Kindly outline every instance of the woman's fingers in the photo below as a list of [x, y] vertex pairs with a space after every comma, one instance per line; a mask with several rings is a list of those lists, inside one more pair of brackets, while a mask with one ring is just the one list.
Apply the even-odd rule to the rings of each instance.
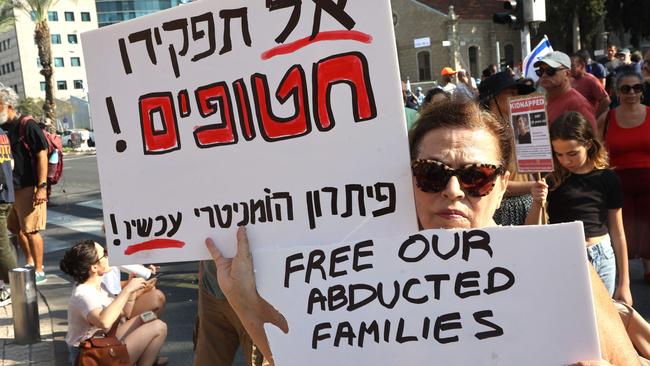
[[249, 242], [247, 236], [246, 229], [244, 226], [240, 226], [237, 231], [236, 238], [237, 236], [237, 255], [246, 258], [251, 256], [250, 251]]

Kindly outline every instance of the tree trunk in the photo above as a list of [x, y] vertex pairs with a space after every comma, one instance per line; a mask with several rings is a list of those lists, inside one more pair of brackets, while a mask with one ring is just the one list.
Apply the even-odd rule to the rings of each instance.
[[40, 72], [44, 77], [45, 81], [45, 100], [43, 105], [44, 117], [49, 118], [50, 122], [54, 124], [56, 120], [56, 116], [54, 96], [53, 73], [51, 46], [51, 36], [47, 20], [35, 21], [35, 29], [34, 38], [37, 45], [40, 62], [42, 68]]

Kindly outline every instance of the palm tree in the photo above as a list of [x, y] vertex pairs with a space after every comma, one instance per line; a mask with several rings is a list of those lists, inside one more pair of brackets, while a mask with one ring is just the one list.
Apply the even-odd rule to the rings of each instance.
[[44, 115], [53, 122], [56, 121], [54, 92], [53, 81], [53, 72], [51, 48], [51, 37], [48, 22], [48, 10], [55, 4], [57, 0], [0, 0], [1, 1], [9, 1], [15, 9], [19, 9], [25, 11], [33, 20], [35, 24], [34, 38], [38, 48], [38, 52], [40, 63], [42, 67], [40, 73], [45, 77], [45, 100], [43, 106]]
[[0, 0], [0, 32], [5, 31], [7, 27], [13, 24], [15, 20], [13, 14], [13, 5], [10, 0]]

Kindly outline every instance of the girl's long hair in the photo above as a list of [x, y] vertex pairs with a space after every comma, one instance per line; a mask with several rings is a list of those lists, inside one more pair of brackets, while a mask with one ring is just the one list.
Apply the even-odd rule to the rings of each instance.
[[[603, 145], [597, 138], [590, 123], [579, 112], [567, 112], [556, 119], [552, 124], [550, 130], [550, 135], [551, 141], [556, 140], [575, 140], [582, 146], [587, 147], [587, 162], [593, 165], [594, 169], [604, 169], [609, 167], [608, 156], [607, 152]], [[558, 187], [571, 173], [561, 165], [553, 153], [553, 157], [555, 169], [551, 176], [554, 183], [553, 186]]]

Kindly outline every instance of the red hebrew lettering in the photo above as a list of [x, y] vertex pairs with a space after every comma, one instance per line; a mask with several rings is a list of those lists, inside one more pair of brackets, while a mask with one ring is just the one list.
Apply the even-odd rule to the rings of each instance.
[[186, 89], [179, 91], [178, 96], [179, 110], [181, 117], [185, 118], [189, 116], [191, 112], [189, 104], [189, 97], [188, 93]]
[[220, 122], [196, 128], [193, 134], [196, 144], [199, 148], [205, 148], [214, 146], [232, 144], [237, 143], [238, 139], [234, 124], [232, 105], [227, 84], [223, 81], [198, 88], [195, 92], [199, 112], [203, 118], [209, 117], [220, 111]]
[[332, 86], [341, 83], [349, 85], [352, 93], [354, 118], [355, 122], [370, 120], [377, 116], [377, 111], [371, 84], [367, 60], [364, 55], [358, 52], [353, 52], [333, 56], [324, 59], [315, 64], [314, 71], [316, 84], [313, 98], [314, 102], [316, 125], [319, 130], [327, 131], [334, 127], [335, 123], [331, 103]]
[[295, 110], [294, 115], [286, 118], [282, 118], [275, 116], [272, 110], [267, 79], [265, 75], [261, 74], [255, 74], [251, 77], [254, 90], [255, 101], [257, 106], [256, 112], [261, 134], [266, 141], [274, 141], [298, 137], [307, 134], [311, 131], [311, 126], [305, 73], [300, 65], [294, 65], [289, 69], [280, 83], [275, 96], [280, 103], [284, 104], [289, 98], [293, 98], [293, 102]]
[[[141, 96], [139, 100], [140, 120], [143, 139], [143, 147], [145, 155], [154, 154], [161, 154], [180, 149], [181, 146], [178, 131], [177, 122], [172, 93], [154, 93]], [[162, 122], [162, 130], [157, 130], [154, 126], [154, 114], [159, 114]]]
[[235, 91], [235, 96], [238, 108], [240, 122], [244, 137], [248, 141], [252, 140], [255, 136], [255, 131], [253, 127], [251, 108], [250, 102], [246, 86], [243, 79], [239, 79], [232, 83]]

